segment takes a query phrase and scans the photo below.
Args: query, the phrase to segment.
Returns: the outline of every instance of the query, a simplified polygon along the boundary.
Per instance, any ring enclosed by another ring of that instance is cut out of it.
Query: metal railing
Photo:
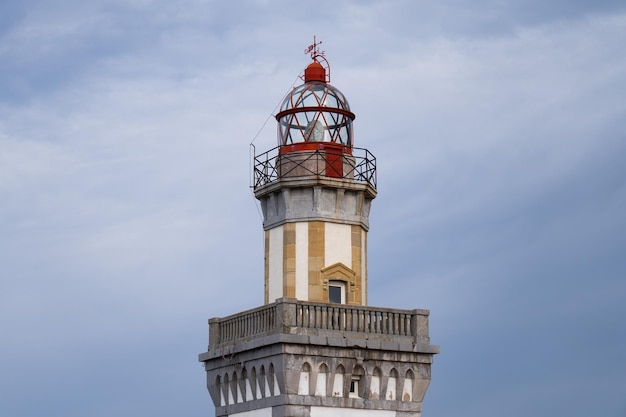
[[[360,148],[351,148],[352,155],[340,155],[321,149],[302,152],[296,152],[280,154],[280,146],[258,155],[254,154],[252,188],[256,189],[281,178],[290,178],[315,176],[333,178],[350,179],[355,181],[367,183],[376,188],[377,181],[376,166],[376,159],[373,154],[366,149]]]

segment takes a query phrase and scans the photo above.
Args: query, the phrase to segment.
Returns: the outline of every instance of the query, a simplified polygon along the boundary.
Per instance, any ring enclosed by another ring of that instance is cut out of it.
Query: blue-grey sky
[[[260,215],[249,188],[250,142],[261,152],[276,145],[274,118],[257,133],[310,59],[302,53],[316,34],[332,66],[331,82],[346,95],[355,114],[355,142],[378,157],[379,195],[373,204],[369,239],[370,305],[431,310],[431,342],[441,345],[424,405],[423,417],[626,416],[626,10],[624,1],[458,0],[314,1],[296,1],[10,0],[0,4],[0,416],[210,416],[214,413],[197,356],[207,345],[207,319],[255,307],[263,302],[263,238]]]

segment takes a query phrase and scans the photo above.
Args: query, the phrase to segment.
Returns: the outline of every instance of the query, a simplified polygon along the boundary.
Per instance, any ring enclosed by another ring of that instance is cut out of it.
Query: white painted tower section
[[[325,223],[325,266],[329,266],[337,263],[341,263],[353,269],[352,262],[351,228],[350,225],[345,224]]]
[[[309,300],[308,288],[309,284],[308,279],[308,265],[309,267],[308,258],[308,223],[304,222],[296,222],[296,287],[295,291],[296,299],[303,300]]]

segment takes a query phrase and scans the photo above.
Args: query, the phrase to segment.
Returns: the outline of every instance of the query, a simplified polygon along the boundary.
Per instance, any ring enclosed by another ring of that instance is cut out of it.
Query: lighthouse
[[[354,146],[354,125],[355,117],[343,93],[330,83],[330,65],[316,40],[305,52],[312,57],[304,71],[303,82],[286,95],[276,115],[278,146],[254,157],[253,191],[262,208],[264,237],[264,305],[226,317],[209,319],[209,343],[207,351],[199,356],[207,374],[207,387],[215,406],[216,416],[267,417],[318,417],[333,416],[398,417],[421,416],[423,399],[431,379],[431,363],[439,348],[430,344],[428,325],[429,311],[424,309],[404,310],[368,306],[367,241],[370,208],[377,194],[376,160],[370,151]]]
[[[285,98],[276,117],[278,129],[278,147],[256,157],[254,191],[256,198],[260,200],[264,218],[265,242],[265,302],[270,303],[279,298],[293,298],[304,301],[329,302],[351,305],[367,305],[367,235],[371,203],[376,196],[376,160],[370,152],[353,146],[353,122],[355,118],[345,96],[329,82],[329,65],[314,43],[312,53],[312,61],[304,71],[304,83],[292,90]]]

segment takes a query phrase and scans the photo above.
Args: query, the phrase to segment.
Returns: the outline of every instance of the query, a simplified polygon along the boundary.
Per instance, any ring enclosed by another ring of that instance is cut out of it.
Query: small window
[[[345,284],[341,281],[330,281],[328,286],[329,300],[330,303],[334,303],[345,304]]]
[[[357,377],[353,377],[350,383],[349,397],[354,398],[360,397],[359,396],[359,378]]]

